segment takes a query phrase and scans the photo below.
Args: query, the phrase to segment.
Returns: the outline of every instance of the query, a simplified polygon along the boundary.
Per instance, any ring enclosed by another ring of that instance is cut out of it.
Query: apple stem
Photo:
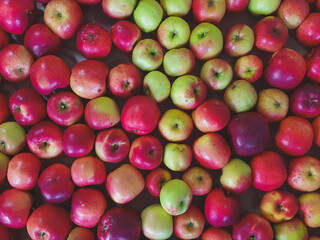
[[[252,234],[249,238],[249,240],[255,240],[255,236],[253,235]]]
[[[119,148],[119,144],[113,144],[112,146],[113,150],[118,150]]]

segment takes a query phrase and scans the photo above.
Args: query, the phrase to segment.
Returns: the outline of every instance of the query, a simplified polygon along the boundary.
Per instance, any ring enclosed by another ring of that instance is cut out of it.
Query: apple
[[[109,73],[109,69],[107,65],[100,61],[96,60],[85,60],[75,64],[71,69],[70,84],[72,91],[80,97],[88,99],[92,99],[103,96],[106,91],[106,79]]]
[[[78,4],[75,0],[52,0],[46,5],[43,18],[45,23],[59,38],[64,39],[69,39],[75,35],[77,31],[84,21],[84,17],[81,9]]]
[[[98,24],[94,23],[87,23],[80,28],[77,33],[76,40],[76,45],[78,50],[85,58],[90,59],[102,59],[108,56],[111,50],[112,44],[111,37],[108,31]]]
[[[219,28],[212,24],[210,23],[205,22],[198,24],[192,31],[190,35],[189,44],[190,48],[193,52],[197,59],[204,61],[217,57],[219,55],[223,48],[223,36]],[[194,3],[196,1],[193,1],[193,5]]]
[[[37,239],[41,238],[46,240],[51,239],[66,239],[68,235],[72,228],[72,223],[69,217],[68,211],[61,207],[49,203],[45,203],[34,210],[29,218],[27,222],[27,229],[29,236],[33,239]]]
[[[31,70],[30,69],[33,64],[34,60],[31,54],[24,45],[18,44],[9,44],[3,48],[0,52],[0,72],[3,77],[7,80],[11,82],[20,82],[26,80],[29,76]]]
[[[70,168],[65,165],[59,163],[55,163],[43,170],[39,177],[38,181],[38,185],[41,193],[44,199],[48,202],[57,204],[62,203],[70,199],[74,191],[75,187],[73,182],[71,178]]]
[[[159,197],[160,195],[161,188],[168,182],[173,179],[172,178],[171,174],[168,170],[161,168],[157,168],[149,172],[145,179],[146,187],[148,191],[151,195],[155,197]]]
[[[164,48],[168,50],[182,47],[186,45],[189,39],[190,33],[190,28],[187,22],[181,18],[179,17],[174,16],[170,16],[163,20],[157,29],[157,38],[160,43]]]
[[[166,75],[159,71],[152,71],[145,75],[145,76],[143,80],[143,91],[145,95],[150,97],[154,100],[159,103],[164,101],[169,97],[171,88],[171,84],[167,76]]]
[[[0,124],[6,121],[10,114],[9,103],[9,102],[7,98],[4,94],[0,93],[0,103],[1,101],[0,110]]]
[[[179,179],[173,179],[165,184],[162,188],[160,192],[160,203],[164,210],[168,213],[173,216],[177,216],[182,214],[186,212],[188,209],[192,201],[192,194],[191,190],[187,184],[183,181]]]
[[[163,10],[160,4],[155,0],[140,0],[137,5],[133,13],[133,17],[135,22],[142,31],[147,33],[150,32],[154,31],[159,25],[163,17]]]
[[[200,239],[203,240],[222,240],[220,239],[228,240],[232,240],[230,233],[226,230],[222,228],[218,228],[210,227],[204,231],[203,232]]]
[[[73,181],[76,185],[80,187],[94,185],[99,185],[104,183],[106,179],[106,168],[103,162],[98,158],[88,155],[90,156],[86,156],[78,158],[72,163],[71,168],[71,176]]]
[[[170,238],[173,232],[173,220],[172,216],[165,211],[160,204],[153,204],[143,209],[141,213],[141,225],[142,231],[144,236],[150,239],[166,239]]]
[[[288,177],[287,182],[293,189],[304,192],[312,192],[318,190],[320,187],[320,173],[319,175],[320,167],[320,160],[310,156],[306,155],[301,157],[295,158],[290,161],[288,165]]]
[[[315,47],[319,45],[320,44],[320,40],[319,36],[320,32],[320,13],[310,13],[301,24],[298,28],[296,32],[296,36],[299,42],[304,46],[311,47]]]
[[[61,48],[61,42],[58,36],[55,35],[46,25],[42,24],[33,24],[27,31],[25,34],[24,39],[24,44],[33,56],[38,58],[47,55],[53,55],[59,53]]]
[[[246,56],[239,57],[235,63],[234,69],[236,76],[240,79],[245,80],[251,83],[255,82],[261,78],[263,74],[263,63],[261,59],[258,56],[254,55],[246,55]]]
[[[254,15],[269,15],[276,11],[278,8],[280,4],[281,0],[250,0],[248,6],[248,11]]]
[[[287,27],[284,22],[280,19],[274,16],[267,16],[255,24],[254,28],[255,46],[259,49],[268,52],[275,52],[279,50],[285,46],[288,40],[289,36],[288,30]]]
[[[191,167],[186,170],[183,174],[182,176],[182,180],[186,183],[187,183],[191,190],[193,195],[198,196],[202,196],[207,194],[211,191],[213,183],[212,177],[211,176],[207,170],[203,168],[195,166],[196,167]]]
[[[172,77],[176,77],[188,74],[190,74],[194,68],[195,64],[195,57],[193,53],[190,49],[186,48],[181,48],[177,49],[172,49],[167,52],[164,56],[163,61],[163,65],[164,71],[167,75]],[[182,62],[184,62],[184,64],[178,64]]]
[[[142,87],[142,80],[141,75],[139,70],[136,66],[131,64],[121,63],[110,70],[108,78],[108,86],[112,94],[118,97],[124,98],[128,98],[139,93]]]
[[[209,89],[215,91],[219,91],[224,89],[229,85],[232,80],[233,76],[233,71],[231,65],[226,61],[222,59],[215,58],[207,61],[204,63],[201,69],[200,75],[201,77],[207,85]]]
[[[248,5],[250,0],[226,0],[226,8],[228,12],[240,12],[246,9]]]
[[[316,117],[312,122],[312,124],[314,132],[314,141],[316,145],[320,147],[320,116]]]
[[[26,135],[25,131],[22,126],[15,122],[11,121],[7,122],[5,122],[1,124],[0,125],[0,152],[7,155],[15,155],[20,152],[22,151],[26,144]]]
[[[192,118],[185,112],[181,110],[177,109],[169,109],[162,115],[160,120],[159,121],[158,125],[158,129],[162,136],[167,140],[173,142],[177,142],[187,140],[190,135],[191,134],[193,129],[193,125]]]
[[[112,127],[117,124],[120,120],[120,110],[117,104],[113,99],[108,97],[102,96],[103,97],[98,97],[93,99],[89,101],[85,107],[84,114],[85,120],[88,126],[93,129],[95,130],[99,130],[108,128]]]
[[[275,224],[273,228],[274,230],[274,235],[275,239],[288,240],[307,240],[308,238],[308,232],[306,227],[303,223],[302,221],[297,218],[296,218],[291,219],[291,220]]]
[[[250,110],[256,105],[257,101],[257,94],[255,88],[248,81],[244,80],[236,80],[229,85],[225,91],[224,96],[224,101],[229,108],[234,112],[238,113],[245,112]]]
[[[166,15],[171,16],[175,16],[182,17],[188,14],[191,8],[192,4],[192,0],[160,0],[160,3]]]
[[[10,43],[10,40],[7,32],[1,27],[0,28],[0,50],[2,49]]]
[[[110,17],[116,19],[124,19],[128,17],[132,14],[137,2],[137,0],[124,0],[120,1],[116,0],[102,0],[102,8],[105,14],[106,14]]]
[[[256,106],[256,108],[257,112],[264,116],[267,120],[271,122],[275,122],[280,121],[286,117],[288,112],[289,106],[289,99],[286,93],[283,91],[279,89],[275,88],[268,88],[264,89],[258,93],[258,100]]]
[[[203,214],[197,206],[193,205],[191,205],[188,210],[184,213],[178,216],[174,216],[173,220],[173,224],[174,230],[175,235],[181,239],[194,239],[198,238],[201,234],[204,228],[205,224],[205,218]]]
[[[320,83],[320,60],[320,47],[316,47],[312,49],[304,56],[306,64],[306,75],[309,79],[313,81],[313,82]]]
[[[131,52],[137,42],[139,42],[141,38],[141,31],[137,25],[131,22],[124,20],[123,20],[116,22],[110,29],[110,33],[113,44],[120,50],[126,52]]]
[[[179,108],[185,110],[190,110],[195,108],[205,101],[207,97],[207,87],[204,81],[200,78],[193,75],[186,75],[176,78],[172,85],[170,94],[172,102]]]
[[[196,21],[201,22],[207,22],[215,24],[217,24],[221,21],[225,14],[226,10],[226,1],[224,0],[214,0],[216,1],[208,0],[193,0],[192,5],[192,9],[193,15]]]
[[[65,240],[93,240],[95,239],[94,235],[91,230],[90,230],[86,228],[80,227],[76,227],[72,229],[68,235],[67,239]]]
[[[0,152],[0,186],[7,177],[7,171],[10,158],[4,154]]]
[[[115,170],[111,172],[107,175],[106,184],[106,188],[109,195],[113,201],[119,204],[124,204],[129,202],[135,198],[135,197],[141,193],[145,186],[145,182],[143,177],[141,173],[133,166],[129,164],[123,164]]]
[[[173,171],[184,171],[188,169],[191,164],[193,156],[191,147],[190,146],[186,144],[168,143],[167,143],[164,148],[163,162],[167,167],[168,168]]]
[[[223,189],[219,188],[216,188],[210,192],[207,196],[205,202],[204,210],[205,216],[210,225],[214,227],[221,227],[230,226],[236,223],[240,217],[241,209],[241,204],[238,198],[234,195],[230,193],[225,193]]]
[[[56,56],[52,55],[47,55],[49,56],[44,56],[38,59],[32,66],[30,70],[30,79],[32,84],[36,91],[42,95],[47,95],[51,94],[55,90],[61,88],[65,88],[69,85],[70,81],[70,71],[68,66],[64,60]]]
[[[163,50],[159,42],[156,41],[150,38],[140,40],[135,46],[132,52],[132,60],[133,64],[137,66],[140,70],[145,71],[151,71],[155,70],[161,66],[163,59]],[[154,0],[149,0],[152,1],[156,1]]]
[[[285,190],[273,190],[275,191],[270,191],[265,193],[262,198],[260,202],[260,211],[263,216],[268,220],[275,223],[286,221],[291,219],[295,216],[299,209],[299,203],[295,195]]]
[[[51,120],[59,125],[64,127],[69,126],[76,123],[82,118],[83,114],[84,108],[83,104],[81,100],[78,96],[71,92],[66,91],[63,91],[52,94],[47,101],[47,112],[48,116]]]
[[[305,193],[299,196],[298,200],[299,200],[300,211],[299,214],[303,220],[305,224],[309,227],[315,228],[319,228],[320,226],[320,193],[314,192],[312,193]]]

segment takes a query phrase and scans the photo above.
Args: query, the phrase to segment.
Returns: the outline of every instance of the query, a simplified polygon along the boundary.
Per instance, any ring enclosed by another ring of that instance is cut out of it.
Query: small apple
[[[143,91],[145,95],[150,97],[159,103],[164,101],[169,97],[171,88],[171,84],[167,76],[161,72],[159,71],[151,71],[144,77],[143,82]]]
[[[184,171],[189,168],[190,165],[192,161],[193,153],[192,155],[192,150],[190,146],[186,144],[169,143],[165,145],[164,150],[163,161],[166,166],[171,170],[174,171]]]
[[[320,193],[316,192],[311,192],[313,193],[305,193],[299,196],[298,198],[300,207],[300,211],[299,214],[303,220],[305,224],[309,227],[315,228],[319,228],[320,226]]]
[[[175,16],[182,17],[188,14],[191,8],[192,4],[192,0],[160,0],[160,3],[165,13],[169,16]]]
[[[291,220],[275,224],[273,228],[274,230],[274,236],[276,240],[307,240],[308,238],[308,232],[306,227],[303,223],[302,221],[297,218],[296,218],[291,219]]]
[[[257,56],[255,55],[245,55],[247,56],[240,57],[236,62],[234,68],[235,73],[238,78],[241,79],[245,80],[251,83],[255,82],[261,78],[263,74],[263,63],[261,59]]]
[[[226,10],[226,1],[224,0],[214,0],[216,1],[208,0],[193,0],[192,5],[192,9],[193,15],[196,21],[201,22],[207,22],[215,24],[217,24],[221,21],[225,14]]]
[[[0,152],[7,155],[15,155],[20,152],[22,151],[26,144],[26,135],[25,131],[22,126],[17,123],[12,121],[8,122],[5,122],[1,124],[0,125]]]
[[[211,191],[213,183],[212,177],[206,169],[199,167],[195,166],[197,167],[191,167],[186,170],[183,174],[182,176],[182,180],[186,183],[187,183],[191,190],[193,195],[198,196],[202,196],[207,194]]]
[[[276,11],[278,8],[280,4],[281,0],[250,0],[248,7],[248,10],[254,15],[269,15]]]
[[[171,173],[168,170],[160,168],[158,168],[149,172],[145,179],[146,185],[146,187],[149,193],[153,196],[158,197],[160,196],[160,192],[163,186],[172,179]]]
[[[186,48],[181,48],[177,49],[172,49],[167,52],[164,56],[163,61],[163,65],[164,71],[167,75],[172,77],[176,77],[188,74],[190,74],[194,68],[195,64],[195,57],[193,53],[190,49]],[[179,63],[184,62],[184,65]]]
[[[230,233],[226,230],[222,228],[218,228],[210,227],[209,228],[205,230],[202,234],[200,239],[203,240],[222,240],[220,239],[227,240],[232,240]]]

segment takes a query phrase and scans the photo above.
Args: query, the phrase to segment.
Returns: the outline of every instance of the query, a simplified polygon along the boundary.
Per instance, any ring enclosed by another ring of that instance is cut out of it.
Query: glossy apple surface
[[[193,195],[198,196],[202,196],[208,194],[211,190],[213,185],[213,181],[211,176],[209,172],[205,169],[200,167],[194,166],[196,167],[191,167],[186,170],[183,174],[182,176],[182,180],[186,183],[187,183],[191,190]]]

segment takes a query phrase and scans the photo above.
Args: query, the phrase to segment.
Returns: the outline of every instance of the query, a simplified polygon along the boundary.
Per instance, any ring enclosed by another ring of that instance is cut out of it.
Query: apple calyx
[[[57,12],[56,17],[57,20],[61,19],[63,15],[62,14],[61,12]]]
[[[60,111],[64,112],[68,110],[68,106],[66,102],[62,101],[61,101],[59,105],[59,111]]]
[[[256,239],[255,235],[251,235],[248,240],[255,240]]]
[[[46,239],[46,237],[47,233],[43,231],[38,231],[35,235],[37,239]]]
[[[46,141],[44,141],[40,143],[39,148],[40,149],[44,149],[46,152],[47,150],[48,149],[50,144]]]

